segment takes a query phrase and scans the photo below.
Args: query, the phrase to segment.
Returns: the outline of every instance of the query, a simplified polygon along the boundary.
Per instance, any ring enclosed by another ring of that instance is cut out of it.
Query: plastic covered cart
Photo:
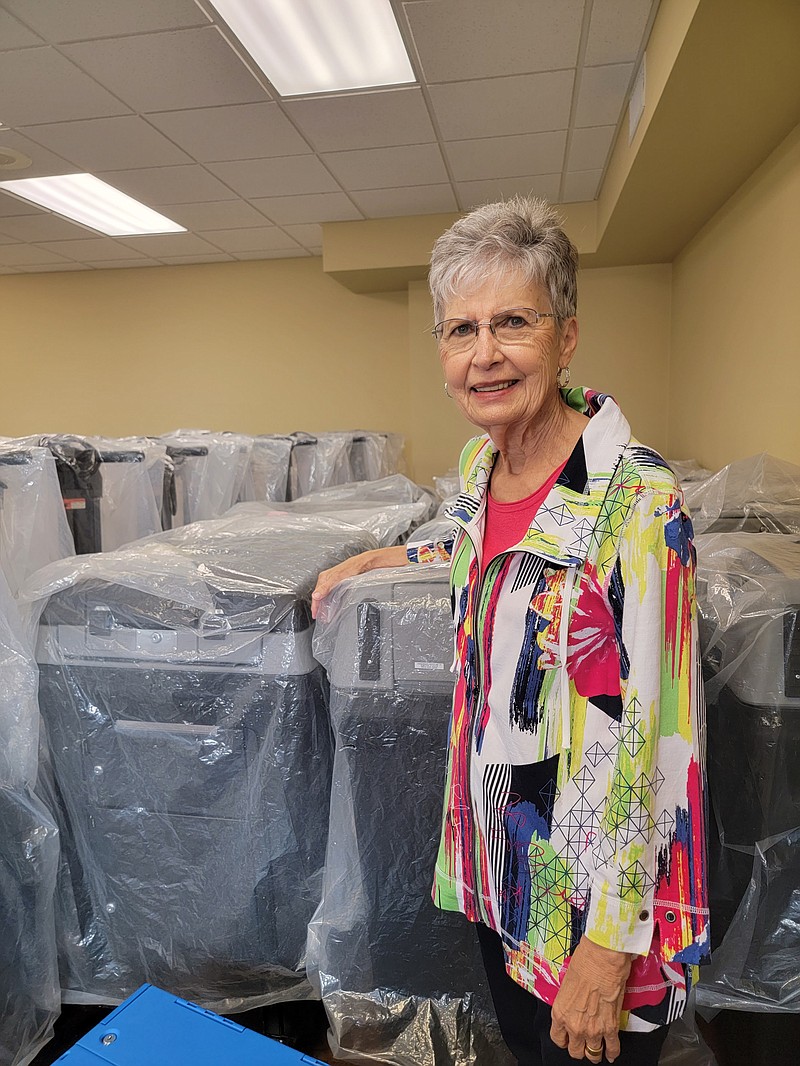
[[[790,1036],[795,1055],[800,1044],[800,713],[800,537],[788,535],[733,533],[697,537],[698,587],[708,719],[708,775],[712,812],[710,842],[710,884],[713,952],[711,966],[703,969],[697,995],[699,1008],[757,1012],[763,1039],[763,1059],[758,1052],[752,1062],[782,1061],[775,1025]],[[792,1026],[778,1017],[780,1012],[795,1012]]]
[[[42,606],[38,648],[41,713],[47,728],[51,788],[64,843],[57,904],[66,1000],[117,1003],[146,980],[225,1012],[311,995],[304,973],[306,925],[318,902],[326,837],[331,754],[324,673],[311,654],[310,594],[319,571],[377,543],[363,530],[325,517],[279,515],[263,510],[175,529],[115,552],[50,567],[27,595]]]
[[[15,1066],[28,1061],[49,1038],[60,1007],[54,917],[54,898],[58,857],[58,834],[52,818],[34,792],[37,769],[38,715],[36,704],[36,670],[32,651],[21,636],[22,624],[5,578],[0,570],[0,769],[0,914],[3,918],[0,939],[0,1066]]]
[[[493,1020],[474,930],[462,916],[437,910],[431,901],[431,884],[441,822],[448,728],[452,696],[452,622],[446,566],[433,565],[379,571],[345,583],[333,592],[315,636],[315,653],[328,670],[331,686],[331,716],[336,742],[328,848],[321,903],[309,929],[309,974],[321,993],[331,1027],[330,1041],[336,1058],[411,1066],[510,1062]]]

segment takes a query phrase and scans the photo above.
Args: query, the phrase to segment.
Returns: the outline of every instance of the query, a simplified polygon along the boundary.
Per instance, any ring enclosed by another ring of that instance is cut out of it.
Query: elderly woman
[[[455,621],[456,675],[441,843],[434,876],[433,900],[441,908],[461,911],[475,924],[503,1036],[520,1064],[546,1066],[581,1059],[656,1066],[669,1023],[682,1012],[698,964],[710,950],[705,870],[702,694],[697,652],[692,529],[675,476],[659,455],[633,438],[627,421],[611,396],[567,385],[578,338],[576,314],[577,253],[547,203],[520,199],[479,208],[453,225],[434,245],[430,276],[439,351],[447,393],[482,434],[468,442],[461,455],[461,492],[449,512],[456,526],[452,537],[435,543],[369,552],[320,575],[315,604],[342,578],[384,566],[449,559]]]

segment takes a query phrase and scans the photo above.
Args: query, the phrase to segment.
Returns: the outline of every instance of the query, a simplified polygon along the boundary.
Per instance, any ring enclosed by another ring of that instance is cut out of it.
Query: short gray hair
[[[578,251],[563,231],[561,218],[547,200],[517,196],[508,200],[481,206],[460,219],[436,240],[432,251],[429,284],[434,304],[434,317],[437,322],[441,320],[446,302],[464,288],[476,286],[496,275],[519,274],[527,282],[543,285],[549,292],[553,312],[562,320],[575,315],[577,307],[577,285]]]

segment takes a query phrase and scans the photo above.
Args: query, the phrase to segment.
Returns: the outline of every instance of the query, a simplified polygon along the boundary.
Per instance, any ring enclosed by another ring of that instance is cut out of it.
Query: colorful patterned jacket
[[[488,563],[483,579],[481,553],[486,490],[497,450],[486,435],[469,441],[461,456],[461,493],[448,512],[456,524],[453,539],[408,548],[411,562],[450,558],[456,646],[456,676],[443,823],[433,894],[436,905],[484,923],[502,935],[509,975],[544,1001],[552,1004],[572,952],[583,933],[603,947],[635,953],[620,1028],[646,1031],[680,1015],[697,965],[709,952],[705,840],[704,715],[695,612],[693,529],[674,475],[658,454],[634,440],[624,417],[612,398],[582,389],[563,390],[564,401],[592,418],[523,540]]]

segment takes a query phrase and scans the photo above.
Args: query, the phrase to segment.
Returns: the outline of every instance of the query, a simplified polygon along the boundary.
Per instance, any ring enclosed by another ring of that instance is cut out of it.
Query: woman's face
[[[525,426],[557,399],[556,378],[559,368],[569,365],[577,342],[577,322],[574,317],[559,324],[557,319],[545,317],[531,334],[528,343],[503,346],[487,327],[480,328],[472,346],[462,353],[448,353],[440,343],[440,355],[448,391],[470,421],[490,433],[494,427]],[[542,313],[552,313],[551,299],[543,286],[514,280],[512,276],[495,282],[489,281],[474,289],[464,290],[445,306],[443,319],[461,319],[486,322],[499,312],[514,308],[532,308]]]

